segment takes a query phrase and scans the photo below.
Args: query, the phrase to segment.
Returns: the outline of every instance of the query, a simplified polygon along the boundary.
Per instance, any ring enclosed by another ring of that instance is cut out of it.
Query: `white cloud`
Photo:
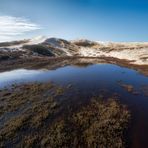
[[[0,16],[0,42],[2,41],[6,41],[12,39],[17,36],[19,35],[23,35],[24,33],[36,30],[41,29],[40,26],[34,23],[33,23],[26,19],[20,17],[4,16]]]

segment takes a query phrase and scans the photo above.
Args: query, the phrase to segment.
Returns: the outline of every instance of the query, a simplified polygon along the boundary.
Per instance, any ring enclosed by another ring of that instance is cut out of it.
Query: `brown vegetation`
[[[50,83],[41,84],[37,83],[35,84],[30,84],[15,86],[9,89],[5,89],[0,91],[0,110],[1,108],[0,117],[0,141],[1,147],[8,147],[11,145],[19,147],[50,147],[54,148],[59,147],[102,147],[125,147],[125,141],[123,137],[125,130],[127,127],[130,116],[129,112],[125,106],[120,104],[119,102],[113,99],[109,99],[104,102],[101,97],[91,99],[90,103],[83,105],[82,108],[78,108],[78,110],[73,110],[73,104],[67,104],[67,101],[62,102],[57,99],[64,96],[65,98],[67,88],[60,87]]]

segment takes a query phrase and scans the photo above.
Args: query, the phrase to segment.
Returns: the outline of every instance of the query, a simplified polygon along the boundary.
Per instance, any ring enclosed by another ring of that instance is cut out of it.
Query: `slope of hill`
[[[72,41],[68,41],[63,39],[53,38],[48,38],[40,36],[29,40],[18,41],[5,43],[1,43],[0,46],[0,59],[8,59],[3,57],[4,56],[10,56],[10,57],[14,55],[20,58],[25,57],[30,57],[35,56],[39,57],[43,56],[52,57],[50,56],[57,57],[64,57],[68,56],[72,57],[104,57],[115,58],[129,61],[129,63],[133,64],[144,65],[148,65],[148,43],[146,42],[142,42],[136,43],[138,42],[129,43],[125,43],[103,42],[84,40],[84,39]]]

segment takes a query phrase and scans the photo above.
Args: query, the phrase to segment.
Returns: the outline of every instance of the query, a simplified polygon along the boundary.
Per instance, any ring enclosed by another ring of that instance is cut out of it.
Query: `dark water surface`
[[[138,73],[137,71],[111,64],[96,64],[85,67],[73,66],[68,66],[59,68],[55,70],[31,70],[21,69],[5,72],[0,73],[0,87],[1,89],[15,83],[15,84],[31,82],[46,82],[51,81],[58,84],[63,85],[67,85],[71,84],[72,88],[76,88],[79,92],[79,96],[82,98],[100,95],[103,91],[105,95],[113,95],[118,94],[119,96],[120,102],[126,104],[130,110],[132,115],[132,127],[130,136],[131,146],[135,148],[137,147],[141,147],[145,148],[148,147],[148,96],[144,95],[142,88],[144,86],[148,86],[148,77]],[[125,84],[131,85],[134,87],[134,91],[138,92],[138,94],[133,94],[127,91],[127,90],[120,86],[119,82]],[[74,89],[72,93],[75,93]]]

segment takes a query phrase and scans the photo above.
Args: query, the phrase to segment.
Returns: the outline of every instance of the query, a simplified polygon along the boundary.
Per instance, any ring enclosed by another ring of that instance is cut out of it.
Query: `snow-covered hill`
[[[19,41],[4,43],[0,43],[0,55],[4,55],[5,53],[9,53],[10,56],[14,52],[19,54],[23,54],[20,56],[59,56],[57,57],[64,56],[71,56],[92,57],[110,57],[127,60],[134,64],[144,65],[148,65],[148,42],[132,42],[128,43],[124,42],[119,43],[115,42],[110,42],[92,41],[83,39],[79,40],[69,41],[63,39],[55,38],[48,38],[43,36],[39,36],[31,39]]]

